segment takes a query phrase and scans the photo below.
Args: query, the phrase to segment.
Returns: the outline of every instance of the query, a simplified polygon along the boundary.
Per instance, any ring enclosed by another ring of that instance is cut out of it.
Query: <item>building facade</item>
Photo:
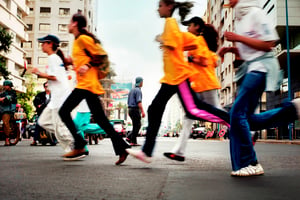
[[[66,56],[71,55],[74,36],[68,32],[68,25],[70,22],[72,15],[79,12],[86,16],[88,22],[87,29],[92,33],[96,34],[96,28],[93,26],[95,2],[90,0],[28,0],[29,15],[25,17],[25,22],[27,26],[28,41],[24,42],[22,47],[26,52],[26,58],[29,68],[34,67],[38,67],[41,71],[45,71],[45,68],[47,64],[47,56],[43,51],[42,53],[41,44],[36,40],[39,38],[44,36],[48,34],[53,34],[59,37],[61,42],[60,47]],[[39,79],[40,87],[45,80]]]
[[[10,46],[10,50],[6,55],[4,52],[0,52],[1,55],[5,58],[7,70],[11,73],[9,78],[12,80],[15,89],[19,92],[25,92],[26,88],[24,87],[25,79],[21,75],[24,69],[25,65],[24,59],[27,53],[22,48],[22,42],[27,41],[28,39],[28,35],[26,31],[27,27],[25,21],[25,17],[29,15],[28,1],[24,0],[0,0],[0,26],[3,27],[6,31],[12,35],[12,43]],[[2,76],[0,80],[0,84],[1,86],[4,80]]]

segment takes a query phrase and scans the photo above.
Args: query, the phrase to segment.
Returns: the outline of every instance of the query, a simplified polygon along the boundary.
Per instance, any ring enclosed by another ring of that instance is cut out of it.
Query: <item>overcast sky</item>
[[[142,89],[143,93],[143,100],[144,108],[146,109],[156,94],[160,87],[159,81],[163,74],[162,53],[157,42],[154,42],[154,38],[163,31],[164,19],[160,18],[157,11],[158,7],[158,0],[98,0],[97,16],[98,26],[98,36],[102,43],[104,49],[108,52],[111,62],[114,63],[113,67],[117,74],[116,80],[134,81],[135,77],[140,76],[144,77],[144,85]],[[206,5],[206,0],[193,0],[195,3],[192,14],[187,17],[187,19],[196,15],[202,17],[205,11]],[[186,31],[186,27],[182,27],[182,31]],[[177,19],[178,14],[174,13],[174,15]]]

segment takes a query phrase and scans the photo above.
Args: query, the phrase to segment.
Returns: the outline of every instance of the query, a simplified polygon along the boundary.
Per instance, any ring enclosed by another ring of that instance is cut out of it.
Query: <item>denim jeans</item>
[[[258,130],[285,125],[292,122],[297,119],[297,112],[295,107],[292,102],[285,102],[280,107],[258,114],[254,114],[260,98],[265,89],[266,77],[266,73],[253,71],[246,74],[240,86],[237,97],[230,112],[230,118],[231,124],[229,138],[230,136],[230,149],[232,168],[235,171],[257,162],[256,152],[253,147],[250,130]]]

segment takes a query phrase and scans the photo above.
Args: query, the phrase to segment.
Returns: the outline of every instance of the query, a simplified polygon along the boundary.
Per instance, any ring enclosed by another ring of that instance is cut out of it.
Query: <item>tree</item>
[[[0,52],[2,52],[2,51],[6,53],[9,51],[10,46],[12,42],[12,35],[7,32],[4,28],[0,26]],[[0,76],[2,76],[5,78],[3,79],[8,79],[9,73],[6,67],[6,61],[4,57],[0,55]]]
[[[118,112],[118,119],[121,119],[121,110],[123,107],[122,103],[120,102],[119,102],[116,107],[116,108]]]
[[[26,80],[25,85],[27,89],[26,88],[26,93],[18,93],[18,102],[22,107],[23,108],[25,113],[26,113],[28,119],[30,119],[32,118],[34,113],[34,109],[31,102],[32,102],[33,98],[36,94],[36,92],[34,92],[34,89],[36,85],[33,77],[30,73],[29,75],[26,75]]]

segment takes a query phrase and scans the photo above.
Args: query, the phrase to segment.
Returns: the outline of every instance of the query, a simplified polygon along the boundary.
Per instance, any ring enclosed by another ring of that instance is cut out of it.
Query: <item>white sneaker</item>
[[[231,176],[255,176],[264,174],[264,171],[261,165],[260,164],[256,164],[255,166],[250,165],[246,167],[239,169],[241,170],[233,171],[231,172]]]
[[[298,118],[299,120],[300,118],[300,98],[295,98],[297,99],[294,99],[291,101],[294,105],[295,106]]]
[[[140,151],[133,150],[128,148],[127,150],[126,148],[126,152],[131,155],[140,160],[146,163],[151,163],[151,157],[147,156],[143,151],[139,150]]]

